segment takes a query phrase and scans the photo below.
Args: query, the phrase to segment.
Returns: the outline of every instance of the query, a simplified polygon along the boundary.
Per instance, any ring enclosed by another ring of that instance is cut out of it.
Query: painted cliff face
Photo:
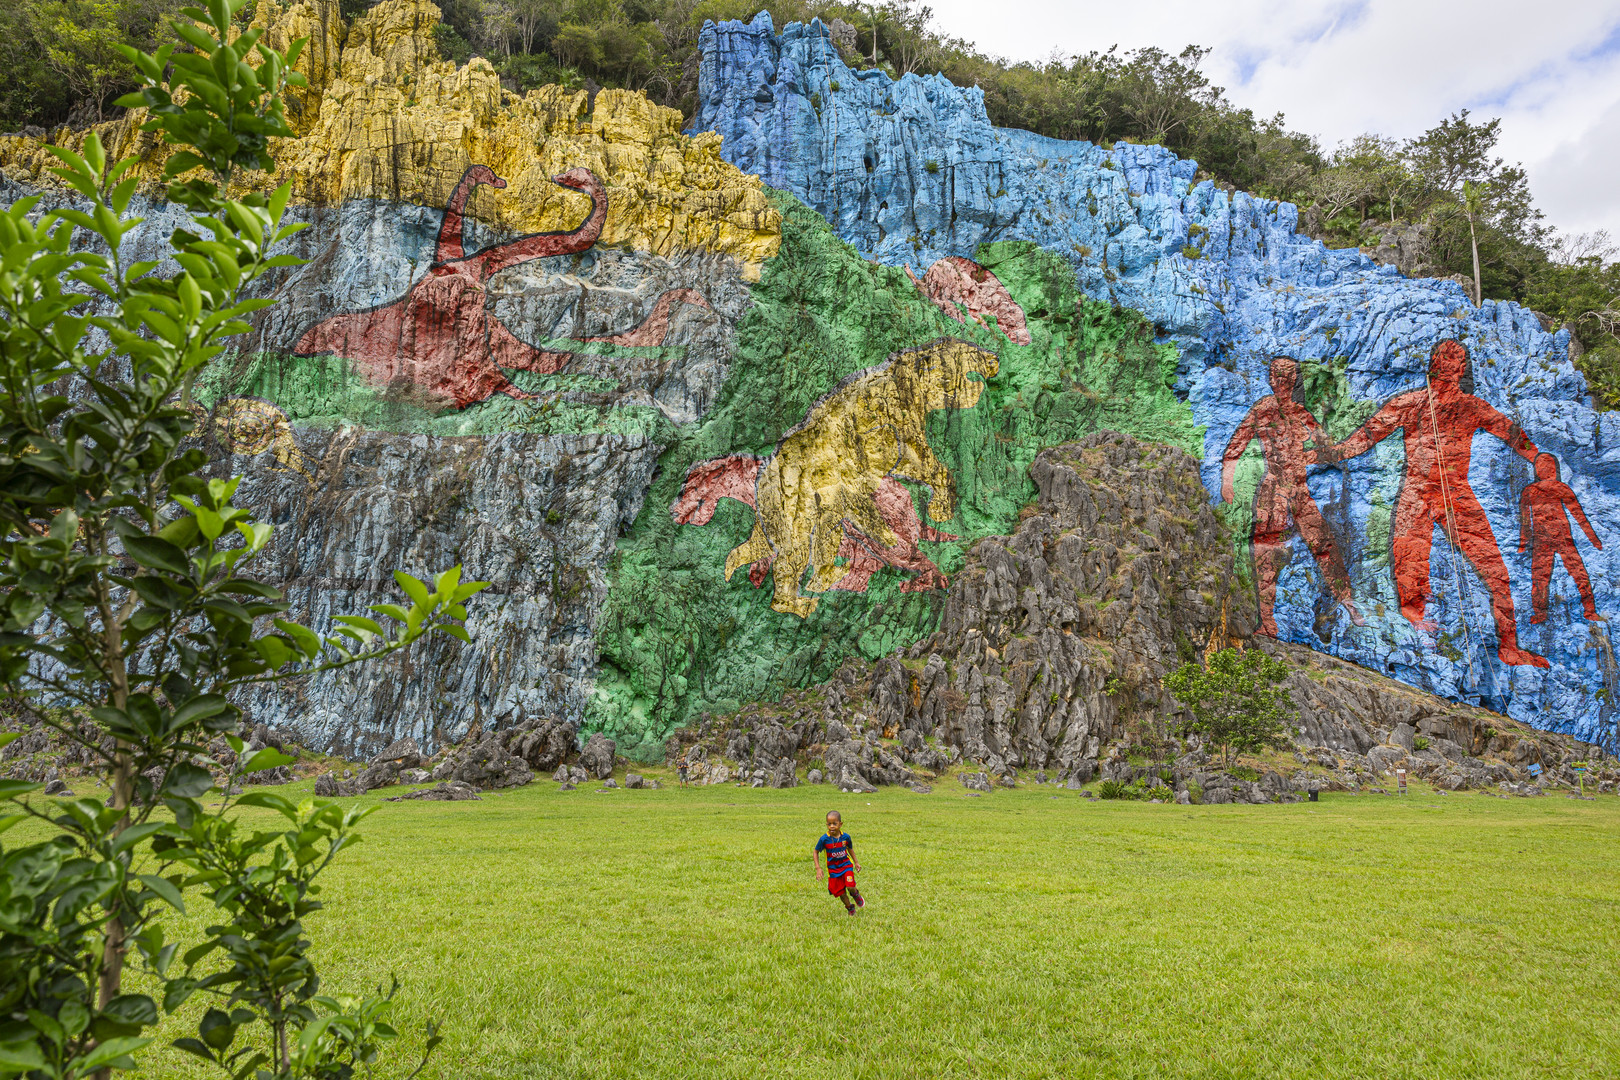
[[[1365,625],[1332,530],[1309,490],[1308,473],[1313,466],[1357,459],[1400,430],[1403,437],[1403,472],[1389,537],[1389,565],[1400,613],[1420,634],[1435,636],[1441,627],[1427,612],[1434,593],[1430,565],[1436,531],[1445,548],[1437,557],[1460,583],[1463,565],[1487,588],[1498,658],[1504,666],[1549,667],[1546,657],[1520,647],[1510,574],[1469,473],[1475,434],[1486,433],[1535,466],[1538,480],[1524,487],[1519,499],[1522,523],[1519,550],[1531,549],[1535,615],[1531,624],[1546,622],[1553,558],[1558,555],[1578,588],[1588,621],[1600,621],[1584,564],[1569,529],[1568,515],[1573,513],[1597,551],[1603,547],[1572,489],[1559,481],[1556,457],[1538,451],[1515,422],[1463,387],[1471,382],[1466,346],[1447,339],[1433,347],[1425,387],[1395,395],[1347,437],[1335,445],[1299,398],[1299,361],[1278,356],[1271,364],[1272,395],[1263,398],[1247,412],[1223,453],[1221,497],[1232,503],[1235,468],[1251,441],[1261,444],[1265,470],[1252,504],[1253,525],[1249,538],[1263,631],[1276,637],[1275,609],[1278,577],[1292,559],[1291,541],[1295,536],[1308,546],[1324,584],[1357,626]],[[1469,621],[1465,634],[1483,630]]]
[[[755,520],[749,539],[731,551],[725,561],[725,577],[748,565],[750,580],[758,587],[767,572],[774,573],[773,609],[803,617],[814,613],[819,602],[814,594],[837,590],[864,592],[873,572],[883,566],[918,572],[902,589],[944,588],[946,577],[916,547],[920,539],[956,539],[922,526],[900,477],[926,485],[933,493],[927,512],[937,521],[954,516],[954,487],[949,473],[928,444],[924,427],[931,411],[975,406],[986,380],[998,371],[997,356],[966,342],[944,339],[896,355],[874,368],[851,376],[818,402],[767,459],[738,455],[694,464],[671,511],[677,522],[703,524],[713,516],[715,501],[728,496],[755,508]]]
[[[1511,303],[1474,304],[1453,281],[1405,278],[1354,250],[1331,250],[1297,233],[1298,208],[1197,180],[1197,164],[1158,147],[1067,142],[991,126],[978,91],[930,77],[851,73],[818,23],[776,29],[764,13],[750,23],[714,23],[702,32],[698,128],[719,132],[727,159],[813,205],[856,250],[881,264],[934,267],[949,259],[977,259],[985,244],[1029,243],[1064,261],[1083,296],[1143,313],[1179,355],[1171,380],[1204,430],[1203,477],[1214,498],[1235,478],[1237,525],[1268,630],[1450,697],[1487,705],[1533,724],[1592,738],[1613,729],[1620,679],[1599,614],[1620,583],[1620,558],[1573,532],[1565,544],[1553,509],[1578,503],[1591,524],[1620,517],[1620,474],[1606,450],[1620,440],[1620,415],[1597,411],[1567,352],[1568,335],[1546,332],[1533,314]],[[1435,345],[1450,339],[1469,354],[1475,387],[1435,404],[1440,433],[1423,436],[1396,423],[1413,415]],[[1277,357],[1297,359],[1308,409],[1271,386]],[[1319,463],[1314,447],[1347,439],[1377,414],[1360,454]],[[1556,458],[1571,499],[1550,486],[1537,489],[1530,448]],[[1524,441],[1500,437],[1501,417]]]
[[[495,311],[486,285],[497,273],[542,259],[585,252],[596,243],[608,212],[608,195],[589,169],[576,168],[553,178],[559,185],[583,192],[591,201],[589,215],[574,229],[493,243],[469,255],[465,250],[464,228],[467,200],[478,185],[506,188],[506,182],[485,165],[473,165],[466,171],[447,204],[428,272],[403,297],[380,306],[327,318],[299,337],[294,354],[304,357],[327,353],[352,362],[373,386],[391,386],[401,379],[429,398],[458,410],[499,393],[524,401],[538,396],[513,384],[507,373],[520,370],[548,376],[561,370],[573,359],[571,353],[541,348],[520,339]],[[579,340],[631,346],[662,346],[675,304],[710,307],[699,290],[680,287],[664,293],[641,324],[624,331]]]

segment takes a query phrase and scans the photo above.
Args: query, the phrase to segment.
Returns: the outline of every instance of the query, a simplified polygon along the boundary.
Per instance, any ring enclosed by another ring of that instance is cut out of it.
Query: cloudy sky
[[[1620,4],[1613,0],[1320,0],[1134,0],[1104,4],[1035,0],[930,0],[938,27],[995,55],[1036,61],[1053,53],[1153,44],[1174,51],[1193,43],[1213,47],[1205,69],[1236,103],[1265,116],[1282,110],[1292,128],[1316,135],[1327,149],[1364,131],[1404,138],[1419,134],[1456,109],[1470,108],[1477,119],[1501,116],[1504,130],[1499,153],[1526,166],[1537,202],[1551,223],[1567,234],[1604,228],[1620,238]]]

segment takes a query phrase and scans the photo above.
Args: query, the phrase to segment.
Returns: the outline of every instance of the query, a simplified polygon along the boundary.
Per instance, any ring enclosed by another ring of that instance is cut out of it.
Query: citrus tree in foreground
[[[192,213],[170,239],[171,264],[131,261],[123,240],[140,221],[126,216],[136,190],[131,159],[110,164],[94,132],[79,153],[52,147],[74,203],[40,216],[33,196],[0,213],[0,694],[33,701],[38,716],[94,755],[111,797],[41,800],[35,784],[0,780],[0,833],[31,818],[48,826],[48,840],[0,847],[0,1076],[75,1078],[131,1068],[161,1017],[199,994],[211,998],[195,1035],[174,1044],[236,1077],[348,1077],[395,1034],[384,1019],[393,990],[363,999],[323,994],[301,920],[319,907],[317,877],[354,837],[358,811],[261,792],[231,796],[237,777],[291,761],[273,749],[245,754],[233,690],[384,656],[435,630],[465,639],[463,602],[482,587],[450,569],[430,584],[396,572],[405,596],[366,615],[342,617],[327,637],[287,619],[282,593],[251,573],[273,530],[231,501],[240,478],[204,480],[189,391],[195,377],[269,300],[252,298],[254,282],[299,260],[276,249],[302,226],[283,222],[290,188],[232,197],[241,173],[271,169],[270,139],[289,136],[279,94],[303,80],[293,69],[302,41],[283,55],[232,24],[245,0],[213,0],[173,28],[185,46],[147,55],[126,49],[146,88],[120,102],[149,109],[144,128],[176,147],[165,166],[169,198]],[[214,908],[201,938],[171,942],[162,920],[192,903]],[[281,816],[278,829],[244,829],[232,811],[251,804]],[[221,739],[234,751],[233,774],[218,793],[208,764]],[[156,997],[127,990],[125,968],[139,963],[162,990]]]
[[[1241,651],[1226,647],[1209,658],[1206,666],[1190,661],[1165,677],[1162,684],[1189,710],[1192,718],[1183,722],[1182,731],[1200,735],[1222,750],[1223,765],[1229,767],[1231,752],[1254,752],[1287,742],[1287,724],[1296,716],[1289,691],[1279,685],[1288,675],[1287,666],[1256,649]]]

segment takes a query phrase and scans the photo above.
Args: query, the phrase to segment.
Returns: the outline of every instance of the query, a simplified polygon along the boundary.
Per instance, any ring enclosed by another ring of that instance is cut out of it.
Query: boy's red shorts
[[[830,876],[828,880],[829,892],[835,896],[841,895],[847,888],[856,885],[852,871],[841,876]]]

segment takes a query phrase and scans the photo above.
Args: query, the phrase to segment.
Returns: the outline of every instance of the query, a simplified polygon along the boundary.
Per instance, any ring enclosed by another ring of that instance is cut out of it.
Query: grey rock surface
[[[617,749],[615,741],[598,732],[589,737],[580,753],[579,764],[592,778],[605,779],[612,776]]]
[[[426,578],[459,563],[465,579],[492,583],[467,605],[471,645],[438,634],[386,660],[295,680],[248,694],[240,702],[255,720],[289,728],[310,747],[358,757],[409,736],[424,746],[443,746],[478,728],[514,726],[530,718],[558,717],[577,730],[593,680],[595,618],[607,590],[606,565],[620,531],[635,519],[659,449],[639,436],[600,434],[549,436],[515,433],[463,438],[304,428],[294,434],[317,482],[242,456],[217,461],[218,474],[245,473],[237,498],[277,528],[257,572],[284,585],[294,618],[326,632],[334,615],[364,613],[371,604],[398,600],[395,567]]]
[[[480,797],[472,785],[459,781],[452,780],[441,783],[433,787],[388,798],[384,801],[420,800],[433,801],[478,801]]]

